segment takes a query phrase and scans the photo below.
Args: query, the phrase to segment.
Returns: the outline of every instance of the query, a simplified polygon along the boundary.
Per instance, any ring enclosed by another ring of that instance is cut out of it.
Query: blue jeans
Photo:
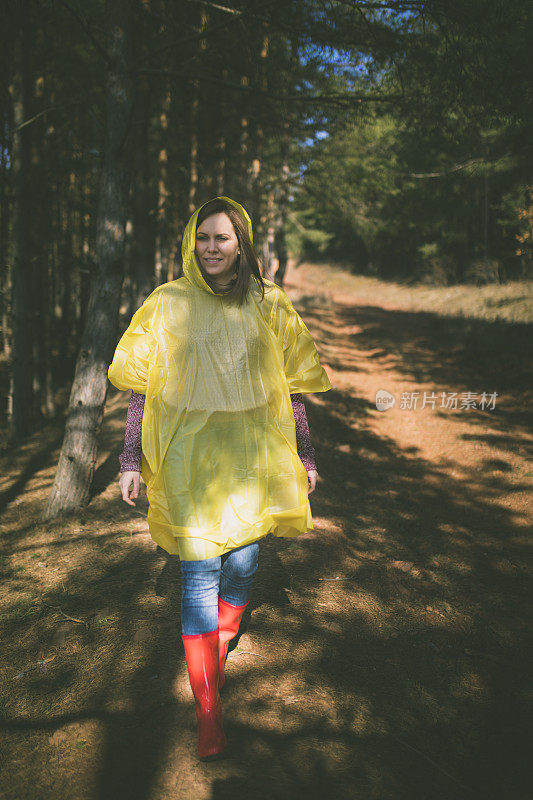
[[[258,566],[259,542],[254,542],[235,549],[220,556],[198,561],[180,561],[182,580],[181,613],[182,635],[191,635],[210,632],[218,629],[218,596],[234,605],[245,605],[249,599],[254,576]]]

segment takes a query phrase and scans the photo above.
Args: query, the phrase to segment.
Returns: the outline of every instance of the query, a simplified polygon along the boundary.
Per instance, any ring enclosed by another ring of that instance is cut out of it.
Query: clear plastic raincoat
[[[135,314],[118,344],[108,374],[110,382],[120,390],[132,390],[146,395],[142,426],[142,477],[146,484],[149,504],[148,520],[151,538],[169,553],[177,554],[186,561],[210,558],[262,538],[270,532],[277,536],[291,537],[314,529],[309,502],[307,473],[297,453],[295,425],[290,393],[324,392],[332,388],[309,331],[282,289],[266,279],[264,299],[255,280],[251,279],[247,298],[241,306],[213,292],[202,276],[195,254],[197,210],[188,222],[182,241],[183,277],[157,287]],[[251,239],[252,227],[248,214],[238,202],[223,197],[235,206],[247,223]]]

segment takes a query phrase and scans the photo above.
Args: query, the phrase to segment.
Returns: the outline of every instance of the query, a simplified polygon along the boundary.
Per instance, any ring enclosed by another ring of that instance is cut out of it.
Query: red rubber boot
[[[218,689],[219,671],[219,647],[218,643],[219,631],[214,631],[197,635],[182,635],[190,683],[196,703],[196,713],[198,724],[198,754],[201,759],[211,759],[220,755],[226,747],[227,742],[222,723],[222,707]]]
[[[223,687],[225,680],[224,669],[227,656],[229,642],[237,635],[241,619],[244,611],[249,601],[243,605],[239,606],[233,605],[219,597],[218,607],[219,609],[219,656],[220,660],[219,671],[219,688]]]

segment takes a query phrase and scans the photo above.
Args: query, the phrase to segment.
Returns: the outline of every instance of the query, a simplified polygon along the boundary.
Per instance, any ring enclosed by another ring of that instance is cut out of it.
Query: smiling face
[[[198,262],[202,269],[213,281],[218,288],[223,289],[228,287],[234,274],[239,250],[239,242],[230,219],[226,214],[221,212],[207,217],[199,226],[196,233],[196,242],[195,251]]]

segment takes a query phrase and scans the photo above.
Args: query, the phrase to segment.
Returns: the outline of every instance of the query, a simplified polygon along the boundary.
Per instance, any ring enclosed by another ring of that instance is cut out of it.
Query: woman
[[[257,566],[259,541],[267,535],[292,537],[313,529],[308,494],[315,489],[317,476],[301,393],[326,391],[331,388],[310,333],[280,286],[262,278],[249,216],[240,203],[220,196],[202,205],[187,223],[182,242],[183,277],[156,288],[133,317],[117,347],[108,373],[111,383],[121,390],[132,390],[128,413],[125,451],[121,457],[120,485],[123,498],[130,505],[138,495],[140,472],[146,484],[149,503],[148,520],[151,538],[170,554],[179,554],[182,576],[181,622],[183,643],[198,723],[198,755],[204,759],[220,756],[226,746],[219,690],[224,682],[224,666],[230,640],[236,636]]]

